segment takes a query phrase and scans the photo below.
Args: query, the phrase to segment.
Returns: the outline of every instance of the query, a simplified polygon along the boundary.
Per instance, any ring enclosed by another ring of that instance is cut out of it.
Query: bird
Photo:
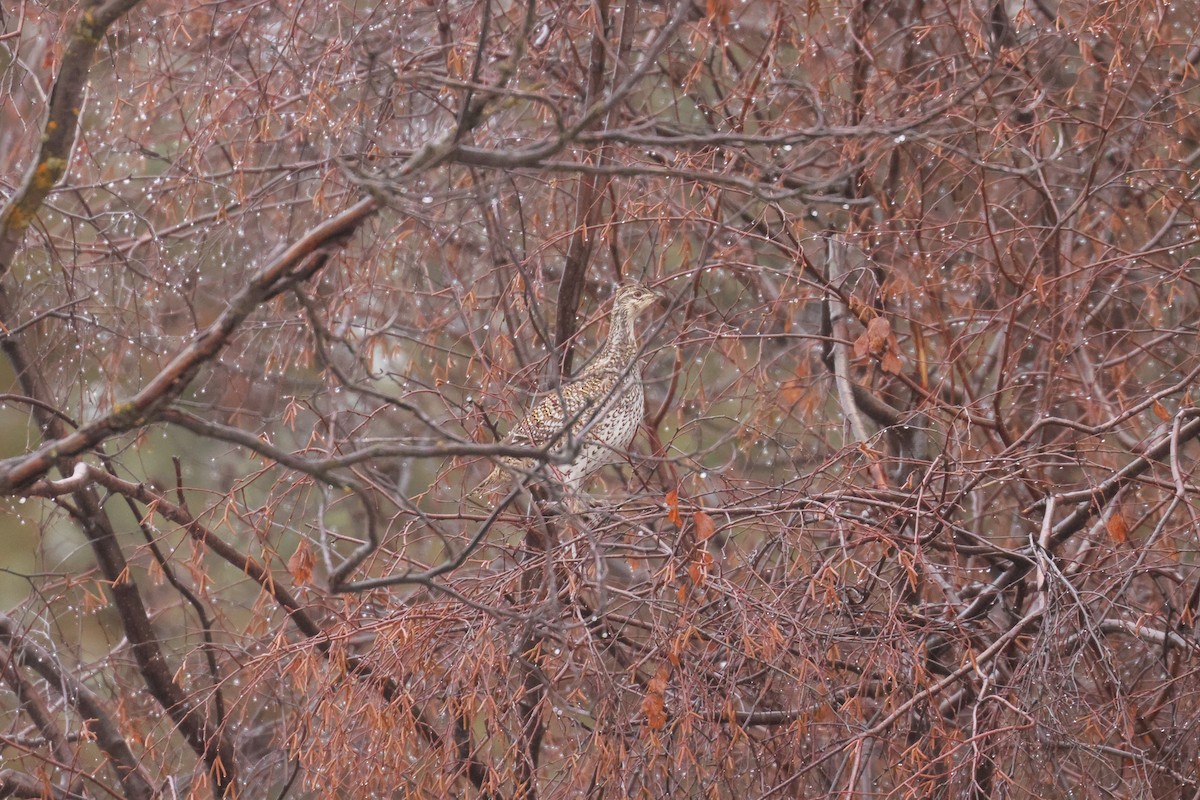
[[[619,459],[631,443],[644,417],[644,391],[639,362],[640,339],[637,324],[640,314],[660,298],[659,294],[641,283],[627,283],[617,289],[610,317],[607,340],[596,356],[579,375],[537,403],[503,438],[503,444],[540,448],[555,443],[550,452],[560,455],[574,450],[573,456],[566,463],[551,461],[546,464],[548,474],[568,491],[568,497],[577,498],[584,479],[600,468]],[[473,495],[485,495],[536,469],[539,463],[538,459],[501,456],[494,470],[472,491]]]

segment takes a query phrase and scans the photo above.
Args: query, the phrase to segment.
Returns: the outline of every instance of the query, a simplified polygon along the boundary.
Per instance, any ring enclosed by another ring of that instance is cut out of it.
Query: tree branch
[[[108,27],[130,10],[139,4],[142,0],[108,0],[102,3],[93,0],[85,5],[67,42],[50,97],[39,150],[18,189],[0,211],[0,278],[7,273],[25,232],[50,192],[66,172],[77,134],[84,92],[96,50]]]
[[[39,645],[29,640],[10,616],[0,614],[0,642],[43,678],[51,686],[59,688],[64,698],[79,711],[96,738],[96,744],[109,760],[127,796],[135,800],[150,800],[158,795],[104,703],[88,686],[67,670],[52,655]]]
[[[90,449],[112,436],[144,425],[153,418],[158,410],[182,394],[200,369],[219,355],[234,333],[257,307],[295,283],[308,279],[323,267],[337,247],[378,209],[374,198],[365,198],[338,215],[318,225],[259,270],[232,300],[219,317],[172,358],[147,385],[127,402],[117,404],[108,414],[58,438],[46,442],[34,452],[0,461],[0,492],[11,492],[48,471],[57,459],[73,457]]]

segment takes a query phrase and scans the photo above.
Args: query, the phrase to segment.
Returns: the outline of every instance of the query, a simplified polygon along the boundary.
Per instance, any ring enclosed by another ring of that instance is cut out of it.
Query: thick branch
[[[57,459],[73,457],[90,449],[112,436],[144,425],[159,409],[179,396],[203,366],[216,358],[248,316],[263,303],[295,283],[308,279],[326,264],[334,249],[377,210],[374,198],[365,198],[342,213],[318,225],[255,274],[219,317],[172,358],[168,364],[140,391],[127,402],[118,404],[109,413],[71,433],[46,442],[34,452],[0,462],[0,492],[9,492],[41,476],[53,466]]]
[[[3,680],[9,684],[18,703],[18,709],[31,720],[51,749],[52,756],[65,771],[74,760],[67,747],[67,738],[60,728],[57,717],[46,704],[41,693],[17,667],[11,650],[3,648],[4,652],[0,652],[0,670],[3,674]],[[82,776],[74,769],[74,778],[69,781],[68,792],[77,792]]]
[[[330,638],[288,589],[275,579],[268,568],[250,556],[242,554],[193,517],[188,510],[167,500],[166,496],[141,484],[123,480],[101,469],[79,462],[70,477],[58,481],[42,480],[31,487],[31,494],[54,497],[70,491],[80,483],[94,481],[109,490],[135,500],[167,519],[183,527],[191,537],[243,572],[254,581],[288,613],[290,621],[304,634],[312,640],[320,653],[327,657],[334,653]],[[364,659],[355,655],[348,655],[345,663],[350,673],[377,686],[385,700],[394,703],[401,694],[396,679],[379,673]],[[420,709],[412,705],[411,710],[414,725],[421,736],[432,745],[440,746],[442,738],[436,727],[426,719]],[[484,766],[471,756],[464,759],[469,780],[478,788],[482,788],[487,777]],[[494,797],[491,793],[485,792],[484,797]]]
[[[555,369],[552,384],[557,386],[562,375],[571,374],[574,350],[571,344],[577,329],[577,315],[593,245],[593,233],[599,218],[600,201],[604,191],[598,186],[599,176],[585,173],[580,175],[576,190],[573,231],[567,250],[557,298],[555,329],[555,347],[560,358],[553,361]],[[610,21],[608,0],[599,0],[596,6],[585,102],[591,103],[602,91]],[[597,163],[604,161],[603,144],[596,155]]]
[[[869,437],[859,409],[855,400],[854,383],[850,375],[847,318],[850,312],[837,294],[829,296],[830,316],[833,328],[833,359],[835,383],[840,404],[853,436],[866,456],[870,473],[877,488],[886,489],[888,485],[878,460],[872,456],[868,447]],[[830,283],[838,286],[845,273],[845,245],[839,241],[830,240],[828,244]]]
[[[134,500],[152,509],[158,514],[183,528],[196,541],[212,551],[255,581],[287,611],[299,629],[309,636],[321,636],[322,631],[288,590],[276,581],[265,566],[251,556],[244,555],[194,518],[186,509],[170,502],[164,495],[152,490],[143,484],[124,480],[101,469],[79,462],[71,477],[56,481],[41,481],[30,487],[30,494],[41,496],[56,496],[73,487],[78,482],[96,483],[111,491]]]
[[[39,645],[29,640],[10,617],[0,614],[0,642],[21,659],[24,665],[33,669],[51,686],[58,688],[66,699],[77,709],[94,735],[96,744],[112,764],[127,796],[136,800],[155,798],[157,794],[141,770],[138,759],[134,754],[101,699],[71,672],[67,670],[47,651]]]
[[[69,795],[58,789],[46,786],[45,782],[33,776],[15,771],[4,767],[0,772],[0,797],[5,797],[60,800],[76,797],[78,795]]]
[[[412,443],[384,442],[369,444],[335,456],[317,459],[311,459],[272,445],[260,437],[242,429],[209,421],[179,409],[167,409],[159,413],[160,420],[177,425],[199,435],[237,444],[287,467],[321,479],[339,488],[353,482],[349,476],[332,474],[332,470],[340,469],[375,459],[402,458],[448,458],[458,456],[480,456],[521,458],[549,464],[568,464],[573,452],[551,452],[551,444],[540,448],[502,443],[484,443],[441,441],[434,443]]]
[[[1200,437],[1200,418],[1196,418],[1171,433],[1096,487],[1079,493],[1069,493],[1057,496],[1054,501],[1058,504],[1078,502],[1074,510],[1062,520],[1053,526],[1047,539],[1051,548],[1059,546],[1076,534],[1126,486],[1130,484],[1170,452],[1171,448]],[[993,579],[986,589],[978,594],[969,606],[958,614],[959,622],[974,619],[984,615],[1000,594],[1028,574],[1035,562],[1014,562],[1004,573]]]
[[[88,540],[112,598],[112,603],[119,616],[140,674],[149,692],[173,721],[194,752],[203,759],[209,769],[214,796],[230,797],[236,786],[234,747],[226,731],[213,724],[203,708],[177,680],[178,672],[168,664],[139,588],[131,576],[131,570],[118,541],[114,527],[92,485],[72,492],[75,505],[71,512]],[[92,470],[93,477],[103,471]]]
[[[52,189],[66,172],[76,138],[84,91],[97,47],[108,27],[142,0],[109,0],[88,3],[77,21],[64,50],[59,72],[50,95],[48,111],[41,138],[41,146],[20,187],[0,211],[0,277],[7,273],[26,230]]]

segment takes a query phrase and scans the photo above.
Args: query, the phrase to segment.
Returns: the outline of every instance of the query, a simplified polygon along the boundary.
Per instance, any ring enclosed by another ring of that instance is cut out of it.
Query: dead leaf
[[[715,523],[709,515],[702,511],[698,511],[693,514],[693,520],[696,530],[696,542],[702,542],[707,541],[715,532],[716,528]]]
[[[653,730],[661,730],[666,724],[665,694],[669,673],[667,666],[663,664],[659,668],[654,676],[647,683],[647,690],[641,706],[641,711],[645,716],[648,727]]]
[[[1128,528],[1121,509],[1117,509],[1106,521],[1106,528],[1110,536],[1114,542],[1120,544],[1125,542],[1128,537]]]
[[[853,352],[855,357],[860,358],[865,357],[870,351],[868,334],[864,332],[863,334],[857,337],[853,345]]]
[[[890,350],[883,354],[881,361],[881,368],[886,372],[890,374],[899,374],[901,370],[902,366],[899,356],[894,351]]]
[[[726,26],[730,23],[732,3],[728,0],[707,0],[706,5],[706,17],[708,21],[716,23],[721,26]]]
[[[883,346],[891,334],[891,328],[889,320],[883,316],[877,316],[870,321],[867,327],[867,333],[871,340],[873,350]]]
[[[311,581],[315,560],[306,541],[301,540],[299,545],[287,563],[287,567],[292,577],[297,584],[305,584]]]
[[[889,347],[894,340],[890,324],[887,318],[882,316],[875,316],[868,324],[865,332],[855,340],[853,350],[856,357],[864,357],[868,355],[879,356],[888,352],[893,348]]]
[[[682,527],[682,518],[679,511],[679,498],[677,489],[666,492],[665,501],[668,508],[668,519],[678,527]]]

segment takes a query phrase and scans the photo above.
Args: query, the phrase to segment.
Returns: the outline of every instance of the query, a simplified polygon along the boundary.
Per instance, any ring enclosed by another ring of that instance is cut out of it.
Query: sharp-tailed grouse
[[[660,297],[644,285],[634,283],[618,288],[610,316],[608,338],[603,348],[580,375],[543,399],[504,437],[504,443],[520,446],[539,447],[555,442],[552,452],[560,454],[576,448],[574,458],[567,463],[548,463],[547,472],[573,494],[578,492],[584,479],[596,470],[620,458],[631,443],[644,417],[644,393],[640,369],[637,321],[640,314]],[[499,464],[475,490],[476,495],[492,491],[538,467],[536,459],[498,457]],[[571,431],[563,432],[569,422]]]

